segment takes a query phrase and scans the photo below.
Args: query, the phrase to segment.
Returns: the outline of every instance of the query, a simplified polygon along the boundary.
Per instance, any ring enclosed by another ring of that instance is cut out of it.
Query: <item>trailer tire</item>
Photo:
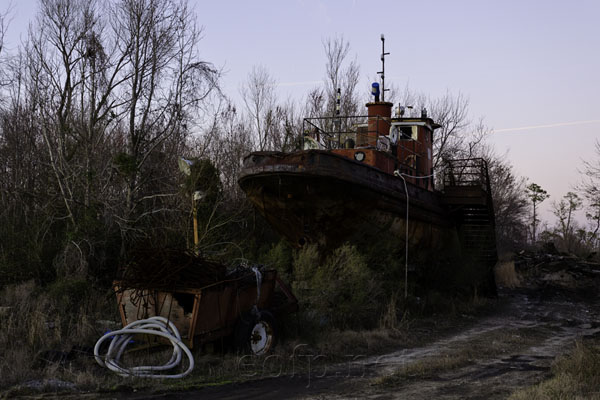
[[[261,355],[267,353],[272,350],[277,343],[278,335],[278,330],[276,320],[271,312],[265,310],[261,310],[257,313],[244,313],[238,320],[234,333],[234,343],[239,352],[250,353],[256,355]]]

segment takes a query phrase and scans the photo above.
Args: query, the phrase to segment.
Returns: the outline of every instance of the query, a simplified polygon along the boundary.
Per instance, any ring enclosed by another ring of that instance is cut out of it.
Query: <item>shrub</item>
[[[308,312],[313,314],[321,324],[326,324],[338,328],[356,328],[373,327],[378,320],[380,312],[380,284],[377,280],[375,275],[367,266],[365,259],[355,247],[346,244],[337,249],[320,264],[316,246],[310,246],[297,253],[294,262],[294,272],[295,276],[294,289]]]
[[[283,280],[288,282],[292,279],[293,255],[292,250],[287,242],[282,239],[276,244],[272,244],[271,247],[262,258],[261,263],[269,267],[277,270],[279,275]]]
[[[69,312],[78,309],[86,304],[90,300],[89,295],[92,289],[87,281],[83,279],[78,279],[64,278],[56,281],[47,287],[47,295],[51,298],[52,302],[59,312]]]

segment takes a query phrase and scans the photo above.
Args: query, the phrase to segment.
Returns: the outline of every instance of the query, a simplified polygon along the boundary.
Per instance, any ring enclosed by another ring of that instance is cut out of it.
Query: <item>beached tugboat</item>
[[[368,115],[309,118],[304,120],[303,150],[291,152],[253,152],[245,157],[239,183],[250,201],[274,228],[296,246],[314,243],[329,249],[347,241],[353,242],[370,235],[386,232],[397,237],[402,248],[407,241],[412,254],[417,251],[452,253],[454,257],[467,257],[482,268],[478,284],[483,280],[488,292],[494,292],[492,268],[497,259],[494,230],[494,214],[486,162],[482,159],[448,160],[437,179],[441,186],[436,188],[433,167],[433,143],[435,131],[439,126],[422,110],[419,117],[405,116],[405,108],[380,100],[379,84],[373,83],[374,101],[366,104]]]

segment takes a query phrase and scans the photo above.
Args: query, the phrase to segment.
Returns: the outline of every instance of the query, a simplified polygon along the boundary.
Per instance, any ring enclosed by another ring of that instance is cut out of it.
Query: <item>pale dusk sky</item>
[[[360,64],[364,90],[380,68],[381,34],[386,34],[386,50],[391,53],[386,60],[386,81],[435,97],[447,92],[464,94],[470,101],[470,115],[473,120],[483,118],[486,125],[495,130],[490,140],[500,154],[506,152],[517,173],[542,186],[552,195],[543,205],[543,218],[552,225],[554,219],[549,211],[552,200],[558,200],[578,182],[582,161],[595,159],[594,144],[600,137],[600,1],[533,1],[521,0],[485,1],[322,1],[300,0],[210,1],[190,0],[197,13],[199,25],[204,26],[204,37],[200,45],[204,59],[224,68],[223,87],[226,94],[239,102],[239,88],[254,65],[264,65],[279,84],[278,91],[281,99],[291,97],[299,100],[323,79],[325,60],[322,44],[324,39],[342,35],[351,45],[351,54]],[[37,11],[37,0],[0,0],[0,12],[12,4],[12,19],[6,39],[7,52],[15,51]]]

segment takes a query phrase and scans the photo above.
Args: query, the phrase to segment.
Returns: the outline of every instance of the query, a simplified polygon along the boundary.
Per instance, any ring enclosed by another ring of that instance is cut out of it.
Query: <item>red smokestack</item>
[[[376,146],[377,137],[381,135],[385,135],[389,134],[391,114],[393,103],[387,102],[371,102],[366,104],[368,111],[368,137],[367,144],[370,146]]]

